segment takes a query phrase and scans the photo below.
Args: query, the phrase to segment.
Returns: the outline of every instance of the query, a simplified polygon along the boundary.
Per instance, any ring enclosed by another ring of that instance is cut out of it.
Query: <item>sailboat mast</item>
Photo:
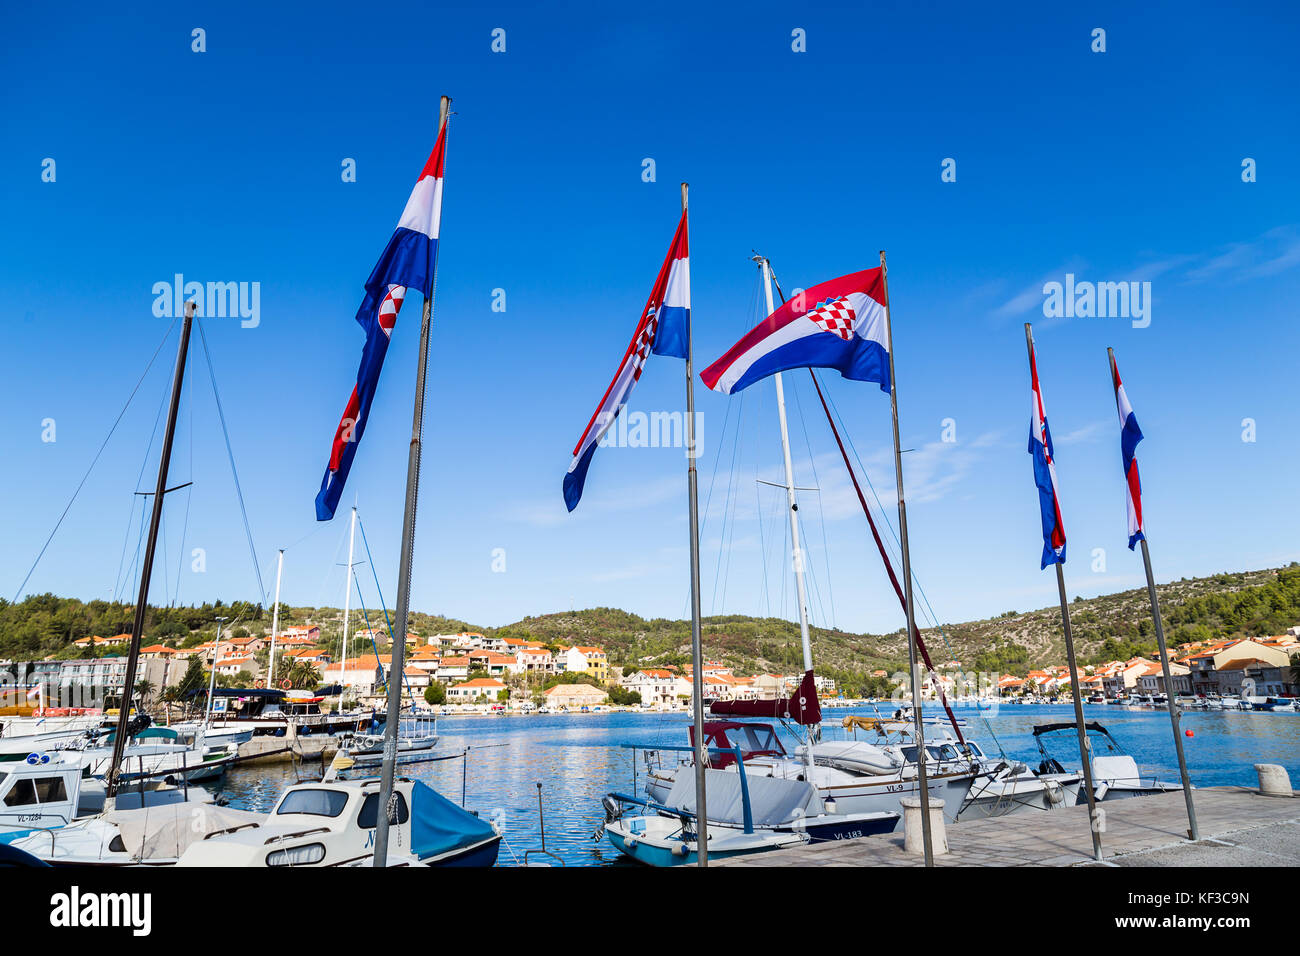
[[[273,623],[268,663],[268,672],[267,685],[268,689],[274,685],[276,637],[278,632],[281,580],[284,554],[284,549],[279,549],[278,556],[275,599],[273,614]]]
[[[351,514],[348,560],[345,573],[345,598],[343,632],[341,650],[341,658],[339,705],[340,714],[342,712],[344,696],[346,692],[345,680],[348,655],[348,648],[350,624],[350,601],[353,581],[352,576],[357,510],[354,504]]]
[[[196,306],[193,301],[186,303],[171,391],[167,422],[161,451],[150,524],[133,619],[132,631],[119,715],[112,753],[106,777],[106,809],[112,809],[118,787],[119,767],[123,755],[135,681],[154,560],[162,513],[190,337]]]
[[[708,867],[708,824],[706,782],[707,754],[704,729],[703,692],[703,661],[701,620],[697,469],[696,464],[695,412],[693,392],[693,321],[687,320],[687,350],[685,362],[686,388],[686,426],[688,475],[693,674],[693,720],[694,724],[697,824],[697,860],[700,867]],[[683,215],[688,216],[688,183],[681,183],[681,198]],[[686,232],[689,237],[689,219]]]
[[[785,481],[791,534],[793,567],[795,575],[804,671],[810,671],[813,666],[809,630],[803,555],[799,535],[798,512],[789,440],[782,373],[774,374],[784,463]],[[767,314],[774,312],[770,264],[766,258],[762,258],[761,267],[764,283]]]
[[[407,486],[404,508],[398,582],[389,677],[387,681],[387,706],[381,769],[380,807],[375,834],[373,865],[379,867],[387,866],[390,820],[390,805],[394,791],[398,728],[400,715],[405,646],[409,609],[424,416],[425,393],[433,296],[432,285],[423,305],[412,430],[408,454]],[[443,133],[448,120],[451,99],[443,95],[440,102],[439,134]],[[435,275],[437,250],[435,245],[429,275]]]

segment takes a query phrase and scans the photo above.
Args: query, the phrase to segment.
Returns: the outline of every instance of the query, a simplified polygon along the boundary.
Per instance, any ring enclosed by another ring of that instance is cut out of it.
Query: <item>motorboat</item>
[[[1155,777],[1142,777],[1135,759],[1123,750],[1111,734],[1098,722],[1088,722],[1084,724],[1089,740],[1095,801],[1159,794],[1183,790],[1181,783],[1162,781]],[[1048,741],[1059,735],[1074,740],[1078,727],[1072,722],[1035,725],[1033,732],[1036,744],[1043,757],[1043,768],[1064,772],[1064,767],[1048,750]]]
[[[379,813],[380,779],[370,778],[359,780],[330,780],[287,787],[270,813],[205,836],[202,840],[191,842],[180,855],[180,866],[258,867],[333,866],[373,863],[375,832]],[[495,864],[501,837],[495,826],[454,804],[421,782],[400,778],[395,783],[396,822],[390,825],[388,865],[483,867]]]

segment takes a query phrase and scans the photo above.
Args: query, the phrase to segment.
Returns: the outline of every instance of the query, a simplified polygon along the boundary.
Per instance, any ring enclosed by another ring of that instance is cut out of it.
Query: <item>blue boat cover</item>
[[[496,835],[492,826],[444,797],[427,785],[417,781],[413,784],[411,829],[412,849],[417,858],[422,859],[467,847]]]

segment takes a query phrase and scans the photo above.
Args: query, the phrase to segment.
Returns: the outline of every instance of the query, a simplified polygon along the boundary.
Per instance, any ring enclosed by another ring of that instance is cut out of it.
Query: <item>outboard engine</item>
[[[605,823],[613,822],[621,818],[623,810],[622,804],[611,795],[607,794],[602,799],[602,803],[605,813]]]

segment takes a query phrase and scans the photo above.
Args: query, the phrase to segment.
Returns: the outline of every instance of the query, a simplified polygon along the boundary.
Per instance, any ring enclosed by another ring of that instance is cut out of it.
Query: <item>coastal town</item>
[[[693,693],[693,667],[647,660],[614,664],[602,646],[544,642],[470,631],[422,637],[409,631],[401,684],[403,699],[417,707],[438,707],[445,713],[597,712],[614,707],[667,711],[690,709]],[[381,706],[392,678],[389,634],[373,628],[353,631],[350,644],[367,649],[344,656],[331,653],[317,623],[252,634],[243,628],[223,630],[218,640],[151,642],[140,649],[136,686],[157,711],[164,703],[205,704],[208,683],[224,688],[302,690],[335,700],[324,707]],[[1170,652],[1171,687],[1166,686],[1160,661],[1140,656],[1081,667],[1080,692],[1093,703],[1174,697],[1193,699],[1289,698],[1299,695],[1300,633],[1299,624],[1276,636],[1192,642]],[[121,694],[130,634],[108,637],[88,636],[72,642],[75,658],[0,662],[0,691],[9,691],[8,706],[39,697],[52,706],[99,707]],[[1048,665],[1019,674],[971,674],[958,660],[948,660],[922,678],[922,700],[1051,700],[1069,695],[1072,675],[1065,664]],[[766,672],[745,675],[723,660],[705,660],[702,673],[705,701],[777,701],[792,692],[803,675]],[[911,700],[908,673],[875,669],[869,676],[880,693],[865,698],[847,697],[830,677],[815,675],[816,690],[826,706],[858,704],[865,700]],[[195,675],[202,677],[199,694],[193,684]]]

